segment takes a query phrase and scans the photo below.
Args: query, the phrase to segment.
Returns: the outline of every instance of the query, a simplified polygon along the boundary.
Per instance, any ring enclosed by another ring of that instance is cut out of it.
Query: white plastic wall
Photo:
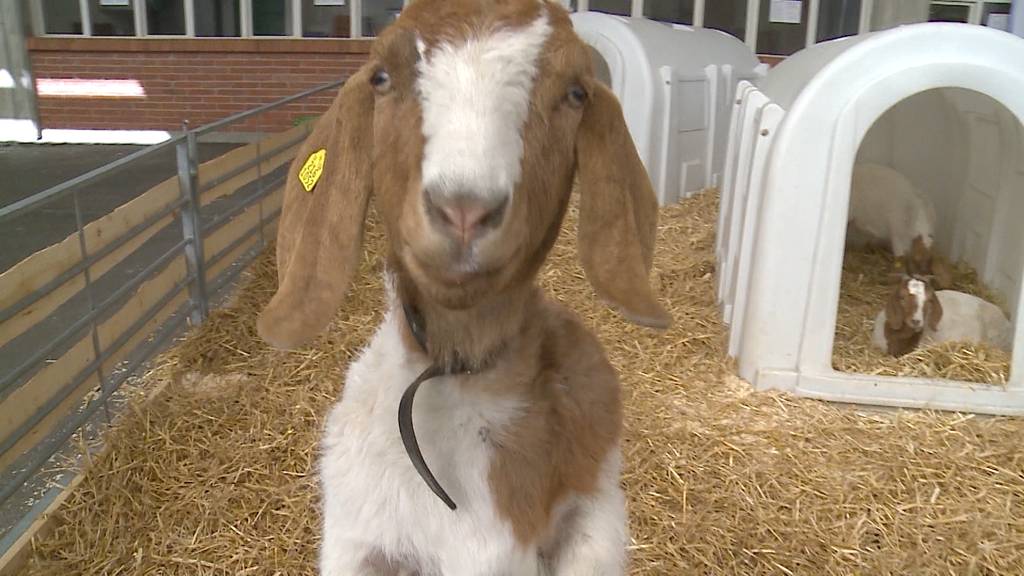
[[[763,388],[780,388],[811,397],[841,401],[1024,415],[1024,354],[1014,353],[1009,385],[1003,389],[948,381],[838,373],[831,366],[852,169],[858,159],[882,162],[901,170],[936,202],[940,218],[938,248],[973,265],[989,285],[1002,295],[1016,324],[1015,348],[1024,345],[1021,299],[1024,240],[1024,131],[1024,40],[1002,32],[970,25],[927,23],[815,45],[791,57],[771,71],[758,87],[741,84],[739,102],[734,106],[717,245],[720,299],[730,330],[730,353],[737,357],[740,376]]]
[[[592,48],[598,76],[605,79],[622,104],[626,121],[640,156],[649,174],[661,204],[667,204],[708,187],[719,185],[727,142],[726,129],[736,84],[740,81],[760,79],[767,69],[750,49],[736,38],[719,31],[668,25],[641,18],[630,18],[593,12],[582,12],[571,15],[576,31]]]

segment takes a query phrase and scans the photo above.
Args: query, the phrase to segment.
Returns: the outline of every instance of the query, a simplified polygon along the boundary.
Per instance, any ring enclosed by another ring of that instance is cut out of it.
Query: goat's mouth
[[[406,250],[403,260],[413,280],[430,296],[446,307],[455,308],[462,308],[470,306],[481,296],[489,292],[494,288],[496,280],[503,268],[499,265],[481,265],[470,257],[442,258],[435,259],[429,255],[420,256],[416,250]]]

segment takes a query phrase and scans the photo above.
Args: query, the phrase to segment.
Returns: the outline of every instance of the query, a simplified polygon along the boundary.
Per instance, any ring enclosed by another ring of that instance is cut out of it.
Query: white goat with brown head
[[[903,275],[891,293],[885,308],[876,315],[872,339],[874,346],[894,356],[900,356],[910,352],[918,346],[947,342],[957,342],[983,344],[1011,352],[1013,337],[1013,326],[998,306],[977,296],[953,290],[934,291],[930,277]]]
[[[853,244],[860,243],[863,235],[872,244],[877,244],[889,249],[910,275],[932,275],[940,289],[952,285],[952,272],[945,260],[935,253],[934,240],[937,222],[937,216],[933,202],[903,174],[888,166],[869,163],[859,163],[854,166],[850,194],[850,204],[848,228],[848,240]]]
[[[596,339],[567,308],[546,299],[534,280],[559,232],[576,176],[580,192],[579,250],[584,269],[597,294],[635,323],[664,328],[671,320],[648,286],[657,215],[656,199],[613,94],[593,77],[588,50],[574,33],[566,11],[555,2],[536,0],[416,0],[374,43],[369,63],[347,81],[327,114],[320,119],[289,174],[278,241],[279,289],[259,319],[260,334],[275,347],[297,347],[327,326],[357,270],[364,219],[371,196],[388,232],[389,309],[375,336],[349,368],[342,398],[327,419],[321,466],[324,514],[321,571],[334,576],[362,574],[475,575],[619,575],[625,571],[626,505],[619,483],[622,417],[618,379]],[[309,155],[325,149],[323,173],[310,193],[298,181],[300,166]],[[414,406],[411,396],[426,379]]]

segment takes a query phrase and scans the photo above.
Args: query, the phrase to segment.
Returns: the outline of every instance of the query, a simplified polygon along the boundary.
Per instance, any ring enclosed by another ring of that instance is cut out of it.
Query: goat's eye
[[[588,95],[582,86],[575,84],[568,89],[567,96],[569,104],[575,107],[581,107],[586,102]]]
[[[385,92],[390,88],[391,82],[390,75],[384,69],[379,69],[371,76],[370,83],[378,92]]]

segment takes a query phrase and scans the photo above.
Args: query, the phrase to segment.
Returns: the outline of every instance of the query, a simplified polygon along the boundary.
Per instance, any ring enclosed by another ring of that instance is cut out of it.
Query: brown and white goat
[[[534,279],[559,232],[576,176],[580,190],[579,249],[584,269],[597,294],[635,323],[661,328],[671,321],[648,285],[657,217],[656,199],[613,94],[594,78],[587,49],[573,31],[567,12],[555,2],[536,0],[416,0],[374,41],[370,61],[346,83],[301,150],[288,178],[277,248],[280,287],[257,322],[263,339],[282,349],[302,345],[324,329],[341,303],[358,267],[364,219],[371,197],[386,227],[389,250],[387,277],[389,308],[374,337],[349,368],[342,397],[328,417],[322,445],[323,531],[320,572],[333,576],[364,574],[471,575],[619,575],[625,572],[627,535],[625,499],[619,484],[622,412],[618,379],[597,340],[568,309],[545,298]],[[423,455],[455,509],[433,495],[408,457],[395,417],[411,382],[438,375],[424,384],[411,413]],[[320,149],[326,150],[322,176],[309,193],[298,182],[301,162]]]
[[[926,328],[937,329],[943,314],[943,310],[934,290],[926,279],[909,275],[902,275],[890,294],[885,306],[876,317],[871,341],[877,348],[897,357],[909,353],[919,345]]]
[[[974,295],[952,290],[934,291],[927,277],[904,276],[894,289],[886,306],[876,317],[872,341],[876,347],[895,356],[906,354],[919,345],[946,342],[966,342],[987,344],[1009,352],[1014,338],[1012,325],[998,306]]]

